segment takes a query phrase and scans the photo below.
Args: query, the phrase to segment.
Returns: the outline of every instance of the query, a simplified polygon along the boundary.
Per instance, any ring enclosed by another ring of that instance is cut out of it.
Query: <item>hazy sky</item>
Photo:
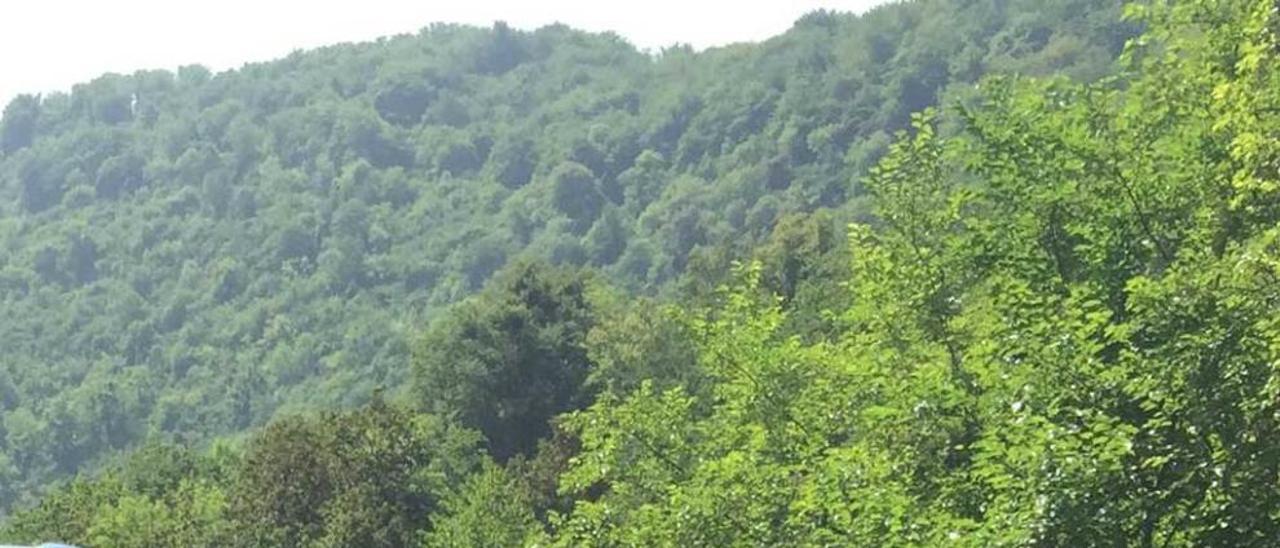
[[[487,25],[500,18],[515,27],[530,29],[557,21],[592,31],[613,30],[644,49],[686,42],[698,48],[766,38],[786,30],[801,14],[820,8],[859,12],[886,0],[366,0],[340,2],[329,0],[230,0],[194,2],[175,0],[27,0],[0,3],[0,107],[18,93],[63,90],[106,72],[130,73],[137,69],[167,68],[198,62],[216,70],[238,67],[246,62],[273,59],[295,50],[342,42],[367,40],[385,35],[410,32],[437,21]]]

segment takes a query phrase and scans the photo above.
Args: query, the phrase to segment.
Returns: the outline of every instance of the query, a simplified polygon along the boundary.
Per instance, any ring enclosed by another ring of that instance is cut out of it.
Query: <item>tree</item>
[[[433,516],[431,529],[426,535],[424,545],[432,547],[465,547],[514,546],[523,545],[540,531],[540,525],[534,515],[529,495],[509,475],[504,469],[489,463],[442,499],[440,511]]]
[[[85,235],[81,234],[70,238],[68,254],[66,263],[75,283],[79,285],[84,285],[94,282],[98,277],[97,261],[99,253],[97,244],[90,238]]]
[[[599,189],[595,176],[588,168],[578,163],[570,161],[560,164],[551,174],[553,189],[553,203],[556,208],[575,222],[575,226],[583,230],[589,227],[603,209],[605,200]]]
[[[0,118],[0,150],[6,154],[12,154],[31,145],[34,141],[39,113],[40,97],[26,94],[15,97],[9,102]]]
[[[36,213],[44,211],[60,203],[65,189],[65,174],[67,167],[65,163],[60,163],[44,154],[40,154],[23,158],[17,168],[17,179],[20,185],[20,201],[27,212]]]
[[[496,180],[505,186],[512,189],[522,187],[530,181],[537,165],[537,158],[533,143],[529,138],[517,137],[498,140],[488,160],[489,169]]]
[[[344,546],[407,546],[415,543],[429,513],[435,508],[441,489],[448,485],[451,476],[473,440],[429,417],[411,413],[376,400],[360,410],[345,414],[328,413],[311,419],[295,418],[275,422],[250,442],[231,495],[231,511],[238,523],[237,542],[249,544]]]
[[[613,264],[625,250],[629,235],[618,211],[612,207],[608,207],[587,233],[585,237],[585,243],[593,265],[603,266]]]
[[[444,416],[455,417],[463,424],[483,432],[492,455],[501,461],[534,450],[537,441],[550,433],[549,421],[557,414],[580,407],[590,400],[584,385],[591,366],[582,341],[595,320],[588,296],[589,282],[585,274],[530,261],[508,267],[476,298],[466,301],[435,322],[416,345],[414,363],[415,398],[423,408]]]
[[[117,199],[122,193],[135,190],[144,184],[143,160],[139,156],[132,154],[108,158],[98,170],[95,186],[98,198]]]
[[[22,511],[13,516],[0,531],[8,539],[18,539],[34,543],[53,539],[80,544],[148,546],[185,545],[223,545],[231,541],[226,498],[221,486],[226,479],[225,461],[213,455],[200,455],[176,446],[153,440],[100,476],[91,478],[80,478],[48,495],[36,506]]]
[[[480,73],[497,74],[502,74],[512,69],[525,60],[527,56],[523,43],[523,38],[520,32],[512,29],[506,22],[497,21],[484,41],[476,59],[476,68]]]
[[[434,95],[432,91],[424,82],[407,80],[385,83],[375,97],[374,106],[380,116],[389,123],[404,127],[416,126],[420,122]]]

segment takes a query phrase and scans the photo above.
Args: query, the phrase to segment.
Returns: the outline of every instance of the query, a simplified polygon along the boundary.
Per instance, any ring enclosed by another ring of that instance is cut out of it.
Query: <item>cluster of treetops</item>
[[[197,69],[101,79],[65,95],[16,99],[4,113],[0,193],[14,198],[0,218],[0,342],[0,495],[15,504],[0,529],[8,541],[62,540],[97,546],[758,546],[866,545],[1269,546],[1280,536],[1280,25],[1273,0],[1081,1],[921,1],[889,5],[860,16],[815,13],[765,44],[644,55],[617,39],[549,27],[532,33],[436,26],[419,36],[331,48],[212,77]]]
[[[1119,0],[929,1],[888,5],[861,16],[816,11],[773,40],[699,52],[680,47],[641,53],[617,36],[587,34],[556,25],[531,32],[435,25],[415,35],[321,49],[214,75],[199,66],[102,77],[64,93],[17,97],[0,118],[0,395],[0,509],[32,504],[50,484],[108,464],[152,436],[195,445],[260,427],[276,417],[361,406],[377,388],[407,386],[412,342],[431,319],[478,289],[509,261],[540,260],[565,267],[591,267],[626,294],[677,298],[685,271],[723,271],[721,256],[746,257],[784,217],[830,208],[843,222],[869,216],[866,194],[857,183],[915,113],[947,95],[971,95],[977,78],[989,72],[1072,75],[1087,82],[1106,74],[1136,25],[1120,20]],[[716,278],[687,277],[711,285]]]

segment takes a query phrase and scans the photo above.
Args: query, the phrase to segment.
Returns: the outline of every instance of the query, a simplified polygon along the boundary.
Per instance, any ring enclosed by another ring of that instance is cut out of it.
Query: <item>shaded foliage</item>
[[[414,399],[427,410],[450,417],[485,434],[491,454],[501,460],[535,449],[537,441],[551,433],[550,420],[557,415],[589,404],[589,394],[585,386],[591,367],[584,339],[596,320],[589,298],[589,281],[582,273],[550,267],[540,263],[518,263],[495,277],[490,287],[434,322],[418,343],[414,361]]]

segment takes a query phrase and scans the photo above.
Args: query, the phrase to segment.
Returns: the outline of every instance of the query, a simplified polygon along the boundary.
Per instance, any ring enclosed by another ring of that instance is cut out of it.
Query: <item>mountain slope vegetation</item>
[[[432,317],[481,288],[507,264],[531,261],[594,269],[626,295],[712,294],[729,262],[770,241],[778,253],[794,242],[841,248],[842,223],[871,214],[859,181],[913,113],[942,100],[974,97],[972,84],[987,73],[1064,74],[1085,82],[1104,76],[1136,25],[1120,21],[1117,1],[984,1],[921,1],[884,6],[859,16],[817,11],[771,41],[696,52],[680,47],[642,53],[616,36],[587,34],[556,25],[531,32],[435,25],[418,34],[329,47],[217,74],[198,66],[99,77],[66,93],[19,97],[6,106],[0,126],[0,446],[0,507],[32,502],[45,485],[100,466],[149,438],[198,443],[263,425],[277,415],[357,406],[380,387],[408,395],[414,340]],[[775,252],[778,288],[791,292],[806,267]],[[568,393],[543,415],[587,403]],[[820,302],[824,292],[803,290],[794,298]],[[795,329],[824,322],[815,309]],[[570,376],[585,384],[585,369]],[[821,223],[805,216],[821,209]]]
[[[915,112],[856,188],[861,199],[837,207],[784,211],[758,239],[701,247],[674,281],[646,296],[608,270],[532,255],[507,262],[476,292],[433,316],[407,352],[404,388],[372,392],[360,407],[280,416],[261,429],[201,446],[155,438],[125,458],[59,486],[8,518],[0,534],[20,540],[56,538],[102,546],[863,546],[1272,546],[1280,535],[1280,320],[1280,146],[1280,13],[1273,0],[1190,0],[1131,3],[1123,17],[1145,29],[1122,48],[1113,71],[1098,78],[989,74],[944,106]]]

